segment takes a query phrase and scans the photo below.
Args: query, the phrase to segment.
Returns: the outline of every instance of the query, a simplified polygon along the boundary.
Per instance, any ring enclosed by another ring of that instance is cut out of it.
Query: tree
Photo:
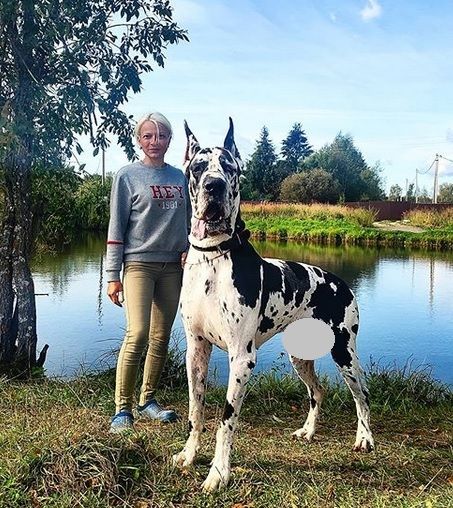
[[[439,191],[438,202],[441,203],[453,203],[453,184],[445,183],[440,185]]]
[[[337,203],[340,197],[340,186],[329,173],[322,169],[313,169],[303,172],[290,175],[281,183],[280,199],[283,201],[309,203],[315,202],[326,203]]]
[[[384,190],[383,179],[381,175],[382,171],[381,165],[378,161],[373,167],[368,167],[362,170],[361,175],[360,175],[363,182],[364,186],[360,200],[375,201],[381,200],[385,199],[385,194]]]
[[[282,142],[281,155],[286,167],[291,168],[292,172],[296,172],[299,165],[302,161],[313,153],[312,146],[308,143],[306,135],[300,123],[295,123],[291,129],[287,137]]]
[[[277,197],[279,189],[279,183],[276,177],[276,167],[277,157],[275,152],[275,148],[269,136],[269,132],[266,126],[263,126],[255,150],[246,164],[242,185],[241,192],[243,199],[264,199],[273,200]]]
[[[388,199],[390,201],[401,201],[402,197],[402,188],[397,184],[395,184],[390,187]]]
[[[81,148],[75,139],[82,134],[88,134],[95,148],[94,153],[109,145],[108,133],[114,134],[130,159],[134,157],[130,119],[121,109],[130,92],[138,93],[141,88],[141,74],[152,70],[151,61],[164,66],[164,52],[168,45],[188,38],[172,19],[172,11],[168,0],[124,0],[0,0],[0,163],[3,192],[3,219],[0,242],[0,364],[7,370],[17,369],[27,374],[44,363],[46,349],[36,359],[36,315],[33,282],[29,266],[29,257],[32,244],[31,169],[38,164],[56,166],[71,156],[74,149],[80,153]]]
[[[362,177],[362,173],[366,170],[369,169],[360,151],[354,146],[353,139],[350,135],[345,135],[340,132],[330,145],[326,145],[322,148],[303,161],[301,167],[302,171],[312,169],[320,168],[330,173],[335,180],[339,183],[342,194],[345,201],[355,201],[359,200],[366,190],[366,184]]]
[[[418,203],[432,203],[432,197],[425,187],[424,186],[418,195],[417,199]]]
[[[406,201],[409,202],[415,202],[415,185],[416,184],[413,183],[409,184],[406,194]]]

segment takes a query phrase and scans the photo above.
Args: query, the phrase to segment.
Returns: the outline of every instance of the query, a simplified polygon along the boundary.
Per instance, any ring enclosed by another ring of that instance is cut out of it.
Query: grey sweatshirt
[[[181,170],[169,165],[159,168],[150,168],[139,161],[121,168],[116,175],[112,186],[110,202],[110,218],[108,232],[106,269],[108,282],[120,280],[120,273],[123,263],[127,261],[160,262],[179,262],[181,253],[188,249],[188,233],[190,222],[190,203],[186,179]]]

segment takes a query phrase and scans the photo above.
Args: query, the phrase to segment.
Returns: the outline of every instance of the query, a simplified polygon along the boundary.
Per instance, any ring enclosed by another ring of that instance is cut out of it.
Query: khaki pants
[[[141,358],[147,347],[139,404],[143,405],[154,396],[166,359],[172,325],[177,311],[182,281],[182,269],[180,263],[134,262],[125,263],[123,286],[127,325],[125,337],[119,354],[116,373],[115,403],[117,412],[123,410],[132,411],[136,380]]]

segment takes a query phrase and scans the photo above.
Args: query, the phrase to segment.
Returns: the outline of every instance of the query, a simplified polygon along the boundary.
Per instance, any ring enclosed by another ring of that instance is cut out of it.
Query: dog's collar
[[[191,245],[195,250],[207,252],[222,251],[227,251],[234,250],[240,248],[243,244],[243,242],[247,241],[250,237],[250,232],[247,228],[237,232],[229,239],[224,241],[217,245],[209,247],[202,247],[196,246],[192,244]]]

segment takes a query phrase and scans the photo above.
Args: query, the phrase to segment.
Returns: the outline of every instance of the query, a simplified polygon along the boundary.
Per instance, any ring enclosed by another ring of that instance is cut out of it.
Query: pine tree
[[[287,137],[282,142],[281,154],[285,164],[288,168],[292,168],[292,172],[297,171],[297,168],[302,161],[313,153],[312,147],[308,142],[306,135],[300,123],[295,123],[291,129]]]
[[[277,159],[275,147],[270,139],[267,127],[263,125],[255,150],[246,164],[241,190],[243,199],[251,199],[255,200],[262,199],[274,200],[277,196],[279,191],[279,182],[276,181],[276,165]]]

